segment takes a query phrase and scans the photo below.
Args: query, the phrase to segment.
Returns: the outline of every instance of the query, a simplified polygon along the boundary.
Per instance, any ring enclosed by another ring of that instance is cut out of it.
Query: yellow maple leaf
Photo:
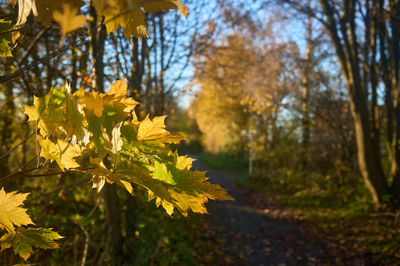
[[[2,187],[0,193],[0,229],[4,229],[10,232],[14,232],[14,225],[19,226],[24,225],[33,224],[32,220],[27,213],[26,214],[27,209],[21,207],[26,198],[30,193],[21,193],[15,192],[6,193]]]
[[[115,103],[124,105],[123,106],[123,111],[128,113],[134,109],[139,103],[133,99],[131,98],[126,97],[127,95],[127,85],[125,79],[121,79],[114,82],[107,93],[104,97],[104,104],[108,104],[110,105]]]
[[[176,150],[173,154],[174,157],[176,162],[176,168],[180,170],[186,169],[190,170],[192,167],[192,163],[197,160],[186,155],[187,156],[179,156],[177,151]]]
[[[164,128],[166,127],[164,121],[167,116],[162,116],[154,117],[152,121],[147,114],[145,119],[140,122],[138,130],[137,138],[144,141],[159,140],[166,143],[178,143],[185,138],[179,134],[174,134],[169,132]]]
[[[143,11],[150,13],[155,13],[160,11],[165,12],[169,11],[171,9],[178,9],[182,15],[186,17],[188,13],[188,9],[182,2],[175,0],[153,0],[149,1],[141,0],[110,0],[106,1],[102,0],[94,0],[93,3],[99,15],[105,17],[105,23],[108,33],[117,30],[120,25],[123,29],[124,34],[129,40],[132,36],[137,37],[149,37],[145,20],[145,14]]]
[[[102,117],[104,108],[107,105],[116,105],[120,106],[123,111],[128,114],[134,109],[138,102],[131,98],[126,97],[127,95],[127,85],[125,79],[117,81],[113,83],[109,90],[106,94],[102,93],[94,92],[86,92],[82,88],[73,94],[78,97],[81,104],[83,104],[87,110],[92,110],[97,117]]]
[[[179,1],[175,0],[154,0],[152,1],[140,0],[141,3],[146,12],[152,13],[160,11],[167,12],[171,9],[178,9],[183,16],[187,18],[188,12],[188,7],[183,3]]]
[[[68,32],[71,32],[81,27],[85,24],[86,20],[86,16],[79,14],[79,10],[76,8],[71,6],[67,3],[64,4],[63,5],[63,11],[61,12],[57,10],[56,9],[53,13],[53,17],[55,21],[59,23],[62,30],[62,35],[61,39],[63,40]]]
[[[114,82],[107,93],[107,95],[114,95],[115,98],[122,98],[126,97],[127,93],[127,84],[125,80],[126,79],[121,79]]]
[[[74,95],[79,97],[79,99],[80,103],[84,105],[86,109],[91,110],[92,110],[97,117],[101,117],[103,112],[104,106],[104,102],[103,98],[104,94],[99,93],[95,92],[85,92],[84,89],[80,89],[74,93]]]
[[[28,121],[36,121],[38,120],[40,116],[39,111],[40,104],[40,100],[38,97],[34,96],[34,105],[32,106],[24,105],[24,113],[29,117]]]
[[[161,116],[155,117],[152,121],[149,117],[149,115],[148,114],[144,120],[140,122],[137,136],[139,140],[153,140],[161,138],[161,136],[162,136],[169,132],[164,128],[166,127],[164,121],[166,117],[167,116]]]
[[[51,161],[56,161],[59,166],[62,170],[74,168],[81,166],[73,159],[81,154],[75,150],[74,146],[70,143],[60,139],[57,140],[57,144],[53,142],[47,138],[43,138],[38,135],[38,141],[42,149],[40,155],[45,158]]]

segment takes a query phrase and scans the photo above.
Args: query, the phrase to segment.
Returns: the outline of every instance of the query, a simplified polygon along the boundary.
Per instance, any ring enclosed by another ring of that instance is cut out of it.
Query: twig
[[[59,172],[48,173],[40,174],[27,174],[21,173],[19,174],[25,177],[39,177],[50,176],[62,174],[66,173],[61,171]]]
[[[73,172],[88,173],[87,171],[91,169],[92,168],[80,169],[70,169],[63,172],[64,171],[59,171],[60,170],[55,168],[34,167],[36,168],[32,168],[25,170],[20,170],[16,172],[0,178],[0,182],[4,181],[11,178],[12,177],[16,176],[33,177],[39,177],[56,175],[65,173],[69,172]],[[28,173],[37,170],[44,170],[42,169],[57,171],[59,172],[55,172],[49,173],[33,174],[26,174]]]
[[[82,230],[85,235],[85,242],[84,247],[83,254],[81,262],[81,266],[84,266],[86,261],[88,247],[89,241],[89,235],[86,229],[81,225],[79,225],[80,229]]]
[[[34,134],[35,136],[35,132],[32,133],[24,140],[8,151],[4,154],[0,156],[0,160],[4,158],[19,147],[20,146],[27,142]]]
[[[37,156],[32,157],[32,159],[31,159],[24,165],[18,169],[18,172],[20,172],[24,170],[26,166],[27,167],[32,161],[34,161],[36,157]]]
[[[50,27],[50,24],[49,24],[38,33],[29,45],[27,49],[24,53],[22,57],[17,60],[17,64],[19,65],[23,63],[30,53],[36,44],[40,39],[47,31]]]
[[[0,177],[0,182],[2,182],[12,177],[22,175],[20,174],[25,173],[33,171],[39,169],[37,168],[33,168],[23,171],[18,171],[14,173],[8,175],[1,178]]]

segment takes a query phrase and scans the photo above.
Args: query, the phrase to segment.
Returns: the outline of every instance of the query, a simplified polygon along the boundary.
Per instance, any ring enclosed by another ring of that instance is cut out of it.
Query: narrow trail
[[[209,224],[224,241],[229,255],[231,259],[223,263],[234,265],[337,265],[334,261],[328,254],[322,244],[310,238],[307,234],[301,227],[291,224],[286,221],[279,219],[268,213],[267,209],[260,209],[255,207],[240,187],[235,184],[234,179],[241,174],[229,171],[214,169],[197,160],[194,164],[195,168],[202,171],[207,171],[210,182],[219,184],[228,191],[235,201],[215,202],[209,204]]]

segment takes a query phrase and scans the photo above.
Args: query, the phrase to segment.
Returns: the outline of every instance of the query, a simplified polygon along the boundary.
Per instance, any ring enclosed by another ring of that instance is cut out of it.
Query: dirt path
[[[335,261],[328,255],[323,245],[311,239],[304,230],[300,227],[277,218],[266,209],[256,208],[244,191],[233,182],[234,178],[241,175],[238,173],[214,169],[196,160],[195,166],[198,170],[207,171],[210,178],[210,182],[219,184],[229,192],[235,199],[235,201],[227,202],[214,202],[209,204],[209,221],[210,225],[216,232],[220,238],[224,239],[226,250],[230,256],[230,261],[225,261],[226,264],[239,265],[336,265]]]

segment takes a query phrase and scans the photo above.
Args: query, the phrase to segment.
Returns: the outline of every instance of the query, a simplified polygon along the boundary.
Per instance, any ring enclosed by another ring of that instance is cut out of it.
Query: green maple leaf
[[[0,193],[0,229],[6,230],[10,232],[14,231],[14,225],[18,226],[23,225],[33,224],[32,220],[27,213],[26,214],[27,209],[21,207],[21,206],[25,200],[29,193],[21,193],[15,192],[6,193],[2,187]]]
[[[190,210],[197,213],[206,213],[207,211],[204,205],[209,199],[220,200],[233,200],[219,185],[213,185],[208,182],[204,172],[190,170],[193,159],[183,156],[174,155],[169,162],[154,162],[153,171],[144,170],[140,165],[124,159],[116,168],[116,172],[120,173],[119,178],[123,178],[127,181],[137,184],[147,189],[149,200],[156,199],[156,205],[161,206],[166,210],[169,215],[172,215],[174,208],[178,209],[185,217]]]
[[[60,246],[54,241],[63,238],[59,234],[51,229],[45,228],[26,228],[20,227],[14,232],[10,232],[2,236],[0,239],[1,248],[0,251],[4,250],[11,247],[14,251],[14,253],[20,255],[25,261],[29,258],[33,252],[33,248],[52,249],[58,248]]]

